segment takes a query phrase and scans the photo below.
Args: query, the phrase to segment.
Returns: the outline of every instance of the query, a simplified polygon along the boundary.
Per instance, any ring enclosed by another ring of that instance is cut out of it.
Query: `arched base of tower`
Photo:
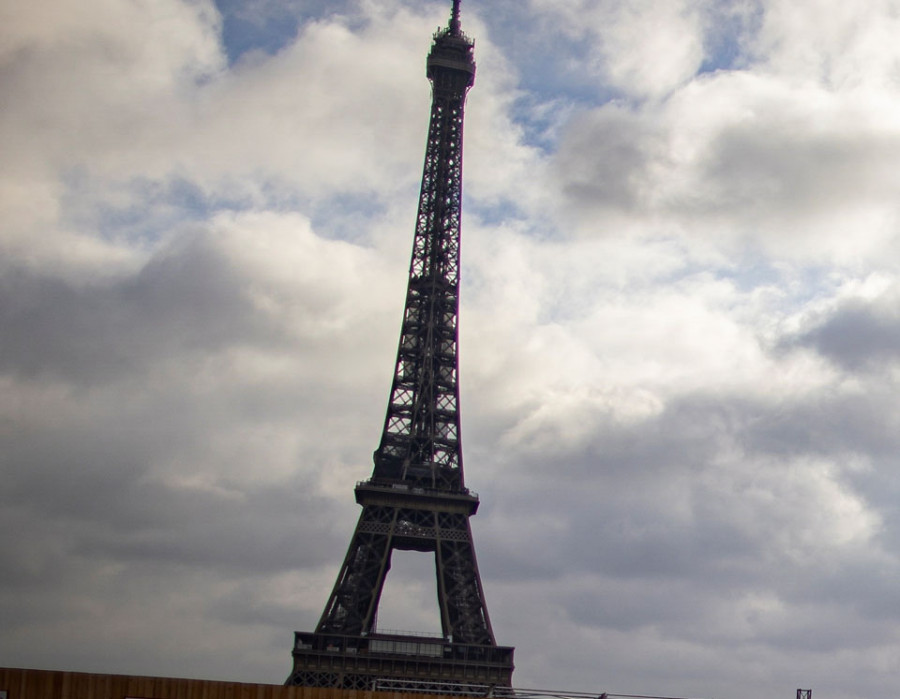
[[[513,668],[513,647],[490,646],[454,643],[440,638],[379,634],[360,637],[296,632],[293,654],[294,667],[285,685],[326,687],[346,689],[404,691],[423,693],[485,695],[491,687],[510,687]]]

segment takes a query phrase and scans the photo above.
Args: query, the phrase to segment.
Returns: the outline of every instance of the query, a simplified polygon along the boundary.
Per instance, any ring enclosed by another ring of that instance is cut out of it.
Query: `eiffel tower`
[[[459,0],[454,0],[448,26],[437,30],[427,61],[427,76],[432,84],[432,105],[405,306],[396,363],[381,443],[375,452],[372,477],[355,487],[356,501],[363,509],[338,577],[315,632],[295,634],[292,671],[285,684],[370,690],[387,681],[393,690],[442,692],[465,685],[511,686],[514,648],[496,646],[476,561],[469,519],[478,510],[479,498],[464,485],[458,404],[458,324],[464,99],[475,78],[474,43],[460,29]],[[394,549],[434,553],[442,637],[433,637],[379,632],[376,623],[379,601]]]

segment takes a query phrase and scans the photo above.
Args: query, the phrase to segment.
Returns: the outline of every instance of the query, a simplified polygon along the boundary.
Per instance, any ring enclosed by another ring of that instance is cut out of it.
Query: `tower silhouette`
[[[296,632],[292,672],[285,684],[371,690],[378,680],[390,680],[390,688],[437,692],[451,684],[511,685],[514,648],[496,646],[476,561],[469,519],[478,510],[479,497],[465,487],[460,437],[458,374],[458,324],[464,104],[475,75],[474,44],[460,29],[459,0],[453,1],[449,25],[436,31],[427,61],[427,76],[432,85],[432,105],[402,327],[387,412],[371,478],[355,486],[356,501],[363,509],[338,576],[315,633]],[[433,638],[394,632],[381,634],[376,627],[378,605],[394,549],[434,552],[442,636]]]

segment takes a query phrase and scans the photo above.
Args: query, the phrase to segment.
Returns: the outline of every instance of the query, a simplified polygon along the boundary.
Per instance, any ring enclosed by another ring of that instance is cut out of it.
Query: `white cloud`
[[[539,15],[545,15],[551,29],[586,45],[584,59],[571,67],[630,95],[654,98],[661,97],[691,78],[700,67],[704,57],[703,10],[702,3],[643,0],[639,2],[621,2],[603,3],[587,0],[562,4],[548,0],[532,0],[532,6]]]
[[[895,113],[900,103],[896,94],[860,100],[812,86],[794,88],[777,78],[734,71],[696,79],[660,106],[631,110],[610,103],[583,116],[566,136],[554,166],[573,212],[582,212],[578,226],[593,232],[607,219],[614,225],[623,211],[644,222],[644,235],[655,236],[660,228],[694,240],[689,245],[710,245],[738,255],[749,246],[762,246],[765,253],[803,261],[832,261],[853,266],[892,255],[897,213],[895,193],[899,185],[891,165],[900,142],[884,120],[885,109]]]
[[[765,5],[762,23],[754,47],[761,65],[795,84],[807,82],[826,86],[830,89],[843,92],[865,87],[895,91],[898,86],[898,71],[900,55],[894,39],[900,21],[895,0],[878,0],[859,6],[828,0],[811,0],[799,4],[781,0],[769,0]]]

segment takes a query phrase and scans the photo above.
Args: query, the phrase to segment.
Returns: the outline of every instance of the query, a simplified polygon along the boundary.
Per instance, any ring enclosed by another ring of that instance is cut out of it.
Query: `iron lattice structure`
[[[513,648],[496,646],[478,572],[469,519],[478,509],[479,497],[465,487],[460,436],[458,373],[458,326],[464,105],[475,75],[474,44],[460,29],[459,0],[454,0],[448,26],[437,31],[427,61],[427,76],[432,85],[432,105],[404,313],[394,374],[381,442],[374,454],[373,477],[355,486],[356,499],[363,509],[334,587],[315,632],[295,634],[294,668],[286,684],[371,689],[377,680],[388,679],[421,692],[423,683],[446,688],[447,682],[510,686],[513,667]],[[399,549],[434,553],[442,636],[433,638],[379,633],[376,626],[378,605],[393,551]]]

